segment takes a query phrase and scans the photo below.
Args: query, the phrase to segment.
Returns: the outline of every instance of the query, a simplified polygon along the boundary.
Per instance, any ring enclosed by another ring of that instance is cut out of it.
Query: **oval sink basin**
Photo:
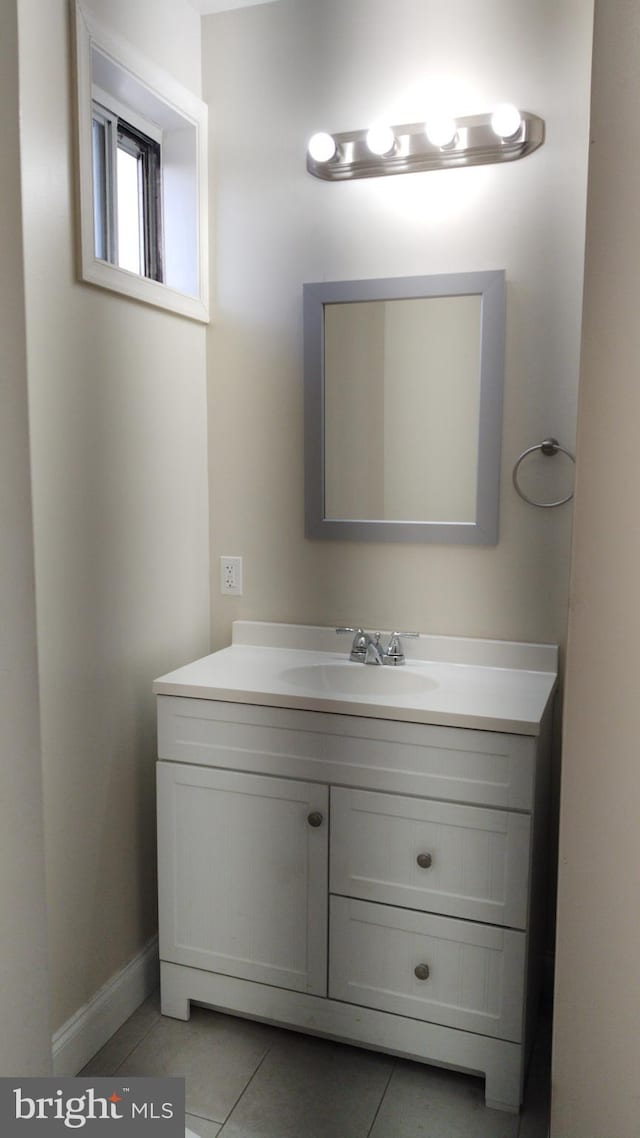
[[[320,696],[329,694],[343,697],[349,695],[394,697],[424,693],[438,686],[432,679],[402,668],[346,663],[311,665],[287,669],[281,673],[281,678],[291,685]]]

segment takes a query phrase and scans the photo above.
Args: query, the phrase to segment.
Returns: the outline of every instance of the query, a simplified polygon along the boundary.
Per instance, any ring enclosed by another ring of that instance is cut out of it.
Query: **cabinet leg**
[[[487,1108],[493,1109],[505,1112],[507,1113],[518,1114],[520,1110],[520,1106],[513,1103],[506,1103],[485,1097],[485,1104]]]
[[[163,963],[161,963],[161,981],[160,985],[161,1005],[161,1014],[184,1021],[190,1020],[190,999],[183,994],[179,981]]]
[[[167,1016],[186,1021],[190,1020],[190,1001],[181,997],[176,997],[161,990],[161,1014]]]
[[[190,1020],[190,1001],[181,997],[176,997],[161,990],[161,1014],[167,1016],[186,1021]]]
[[[521,1060],[514,1061],[504,1060],[488,1067],[486,1071],[485,1092],[485,1104],[489,1108],[515,1114],[519,1113],[522,1097],[522,1079]]]

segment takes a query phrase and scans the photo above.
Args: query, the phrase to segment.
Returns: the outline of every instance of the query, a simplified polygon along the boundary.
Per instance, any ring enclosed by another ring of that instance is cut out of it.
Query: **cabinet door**
[[[299,991],[326,996],[328,790],[325,786],[160,761],[158,771],[159,921],[160,959]]]

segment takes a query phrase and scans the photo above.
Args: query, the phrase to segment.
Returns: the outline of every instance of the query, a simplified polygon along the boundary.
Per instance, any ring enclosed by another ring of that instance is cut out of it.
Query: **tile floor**
[[[484,1107],[484,1080],[282,1030],[193,1006],[189,1023],[161,1017],[157,993],[142,1005],[82,1071],[81,1075],[173,1075],[186,1077],[186,1125],[200,1138],[443,1138],[548,1138],[550,1014],[548,1008],[542,1014],[527,1084],[524,1107],[519,1118]]]

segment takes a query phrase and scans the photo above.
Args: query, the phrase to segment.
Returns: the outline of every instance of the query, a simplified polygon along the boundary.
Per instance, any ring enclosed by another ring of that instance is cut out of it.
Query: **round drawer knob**
[[[317,811],[312,811],[308,816],[308,822],[310,826],[316,828],[320,827],[323,821],[323,814]]]
[[[414,974],[418,980],[424,981],[428,979],[430,974],[429,965],[422,963],[416,966],[414,970]]]
[[[430,868],[432,865],[432,855],[429,853],[420,853],[417,857],[417,863],[421,868],[426,869]]]

